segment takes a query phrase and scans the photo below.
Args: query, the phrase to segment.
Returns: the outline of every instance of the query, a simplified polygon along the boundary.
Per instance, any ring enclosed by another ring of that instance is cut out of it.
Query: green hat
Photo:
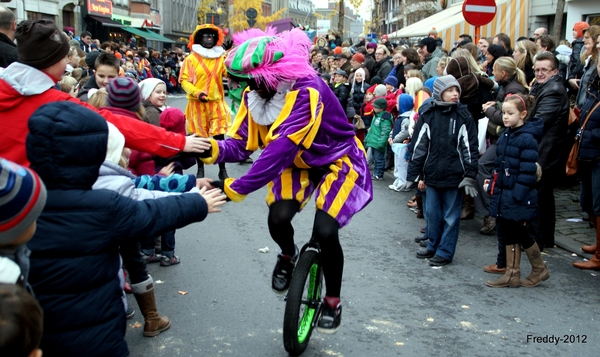
[[[269,50],[267,44],[273,40],[273,37],[263,36],[265,37],[258,37],[243,43],[239,46],[233,49],[228,56],[225,62],[227,68],[230,73],[240,77],[253,78],[253,74],[260,74],[259,67],[276,62],[283,57],[283,53]]]
[[[387,107],[387,103],[386,99],[382,98],[377,98],[373,103],[373,107],[376,108],[385,110]]]

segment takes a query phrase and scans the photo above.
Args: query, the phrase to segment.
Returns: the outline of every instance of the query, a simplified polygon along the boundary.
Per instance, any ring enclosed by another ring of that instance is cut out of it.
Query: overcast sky
[[[371,12],[370,11],[372,4],[372,0],[363,0],[363,2],[358,12],[363,20],[370,20],[371,16]],[[327,8],[327,6],[328,0],[313,0],[311,1],[315,4],[316,8]],[[347,7],[351,7],[350,3],[346,0],[346,5]],[[353,9],[355,12],[356,14],[356,10]]]

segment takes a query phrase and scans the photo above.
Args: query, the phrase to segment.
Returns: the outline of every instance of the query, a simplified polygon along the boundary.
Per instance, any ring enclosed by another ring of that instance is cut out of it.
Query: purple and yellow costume
[[[315,75],[297,80],[286,96],[284,108],[271,126],[257,125],[248,109],[248,89],[244,94],[241,106],[232,127],[228,133],[229,138],[223,141],[212,140],[212,156],[202,160],[206,163],[225,162],[238,162],[247,158],[260,147],[265,149],[245,175],[238,179],[226,178],[224,187],[226,195],[233,201],[241,201],[248,194],[268,184],[267,204],[282,200],[297,200],[303,207],[317,188],[316,206],[337,220],[341,227],[348,224],[353,215],[365,207],[372,199],[372,184],[363,146],[355,137],[352,126],[348,122],[344,111],[336,97],[320,78]],[[329,168],[317,187],[309,180],[308,168]]]

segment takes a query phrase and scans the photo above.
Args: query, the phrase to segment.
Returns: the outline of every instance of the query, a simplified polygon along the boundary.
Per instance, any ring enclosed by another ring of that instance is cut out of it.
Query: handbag
[[[578,168],[578,159],[579,149],[583,132],[588,121],[590,117],[600,104],[599,101],[588,113],[576,137],[576,140],[572,148],[567,161],[566,166],[566,174],[569,176],[576,175]]]
[[[360,130],[362,130],[366,128],[365,124],[361,116],[356,115],[354,118],[355,118],[354,125],[355,129]]]
[[[571,107],[569,113],[569,117],[568,124],[569,126],[577,122],[577,124],[580,120],[580,114],[581,110],[577,107]]]

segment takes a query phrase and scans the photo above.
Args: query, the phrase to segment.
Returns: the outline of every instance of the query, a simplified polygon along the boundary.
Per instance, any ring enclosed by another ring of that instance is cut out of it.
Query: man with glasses
[[[541,248],[554,246],[555,214],[555,204],[553,190],[555,184],[564,176],[566,159],[562,152],[567,149],[567,131],[569,111],[569,100],[566,90],[558,73],[559,62],[555,55],[550,52],[542,52],[537,55],[534,65],[535,81],[529,93],[535,97],[535,102],[528,117],[541,117],[544,122],[544,134],[539,143],[539,163],[542,169],[542,177],[537,186],[538,194],[538,217],[532,221],[529,227],[530,233]]]
[[[389,53],[388,49],[383,45],[379,45],[375,52],[375,59],[376,63],[372,73],[373,77],[378,77],[382,79],[382,80],[386,78],[392,69],[392,65],[388,59]]]

